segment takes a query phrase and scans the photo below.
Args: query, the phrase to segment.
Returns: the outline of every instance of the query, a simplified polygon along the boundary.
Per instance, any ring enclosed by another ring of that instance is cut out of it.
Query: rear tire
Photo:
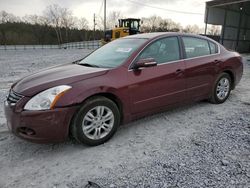
[[[94,146],[102,144],[109,140],[113,136],[117,129],[120,123],[120,113],[118,108],[116,104],[111,100],[105,97],[97,96],[87,100],[73,118],[70,131],[73,137],[79,142],[90,146]]]
[[[210,100],[211,103],[218,104],[224,103],[226,101],[230,94],[232,86],[232,80],[229,74],[225,73],[221,73],[216,80],[215,84],[213,88]]]

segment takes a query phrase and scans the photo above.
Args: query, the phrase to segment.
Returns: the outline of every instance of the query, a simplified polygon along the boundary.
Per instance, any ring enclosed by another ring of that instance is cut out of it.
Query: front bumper
[[[19,112],[14,109],[16,108],[11,106],[5,101],[4,109],[7,121],[8,128],[12,132],[17,136],[30,141],[40,143],[60,142],[65,140],[68,136],[70,123],[73,116],[77,109],[76,105],[72,107],[59,108],[51,110],[39,111],[21,111]]]

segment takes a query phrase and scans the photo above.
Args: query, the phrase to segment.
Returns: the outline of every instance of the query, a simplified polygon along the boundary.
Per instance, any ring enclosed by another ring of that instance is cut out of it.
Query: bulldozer
[[[104,34],[104,38],[102,42],[104,44],[119,38],[124,37],[126,36],[140,33],[140,28],[141,20],[139,19],[132,18],[129,18],[125,19],[119,19],[119,26],[114,28],[110,30],[106,30]]]

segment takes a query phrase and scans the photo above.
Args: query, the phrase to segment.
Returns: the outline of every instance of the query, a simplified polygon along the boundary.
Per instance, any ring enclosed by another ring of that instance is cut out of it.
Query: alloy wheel
[[[105,106],[96,106],[88,111],[84,117],[82,123],[82,130],[86,137],[93,140],[98,140],[103,138],[109,134],[112,129],[114,125],[114,115],[111,109]]]
[[[230,81],[228,80],[229,79],[224,77],[220,79],[217,85],[216,92],[216,94],[219,100],[223,100],[228,96],[230,88]]]

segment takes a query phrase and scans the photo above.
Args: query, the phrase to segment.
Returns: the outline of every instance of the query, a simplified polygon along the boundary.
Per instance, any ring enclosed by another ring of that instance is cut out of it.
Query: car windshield
[[[98,49],[88,56],[79,62],[78,64],[83,65],[95,67],[112,68],[117,67],[123,63],[124,63],[127,58],[136,50],[147,40],[145,39],[118,39],[114,41],[109,43]]]

